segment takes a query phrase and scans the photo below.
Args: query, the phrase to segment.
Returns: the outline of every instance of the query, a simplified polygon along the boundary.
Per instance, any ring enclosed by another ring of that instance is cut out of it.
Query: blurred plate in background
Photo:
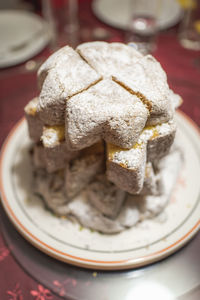
[[[94,0],[92,6],[94,14],[102,21],[112,26],[116,27],[120,29],[127,29],[127,25],[131,17],[132,12],[130,8],[131,8],[131,0]],[[158,26],[160,30],[168,28],[175,25],[182,17],[182,10],[180,6],[176,0],[172,0],[164,1],[166,0],[161,0],[161,11],[160,16],[158,22]],[[147,0],[152,1],[154,0]]]
[[[1,39],[0,48],[0,68],[16,65],[25,61],[31,58],[37,54],[46,46],[49,41],[48,29],[45,21],[40,17],[32,13],[24,11],[16,10],[2,10],[0,13],[0,41]]]

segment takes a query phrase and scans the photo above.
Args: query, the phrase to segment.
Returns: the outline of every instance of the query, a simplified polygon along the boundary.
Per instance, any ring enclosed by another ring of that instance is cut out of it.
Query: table
[[[154,56],[158,59],[168,75],[168,81],[170,86],[173,90],[181,95],[184,100],[181,109],[200,126],[200,52],[196,52],[184,49],[180,45],[177,39],[177,26],[165,31],[161,32],[158,37],[157,46]],[[42,284],[36,280],[18,263],[16,258],[12,254],[14,251],[15,244],[9,248],[1,231],[0,232],[0,299],[26,300],[31,299],[44,300],[51,299],[58,300],[66,293],[66,289],[78,289],[77,280],[66,275],[65,283],[60,281],[56,278],[52,279],[58,295],[56,295]],[[0,146],[9,132],[14,125],[23,115],[23,108],[28,101],[38,94],[36,79],[36,72],[17,73],[21,66],[17,66],[8,69],[0,70]],[[109,32],[108,41],[124,41],[125,32],[110,27],[99,21],[93,14],[91,8],[91,0],[80,1],[79,13],[81,28],[104,28]],[[4,226],[8,223],[9,230],[18,240],[22,239],[15,230],[6,218],[1,207],[0,211]],[[89,292],[92,283],[95,279],[97,275],[94,271],[85,271],[89,279],[86,284]],[[33,59],[42,59],[48,56],[48,49],[45,49]],[[191,243],[195,243],[200,240],[198,234]],[[106,291],[102,299],[110,299],[105,296]],[[75,269],[72,268],[70,272],[72,275]]]

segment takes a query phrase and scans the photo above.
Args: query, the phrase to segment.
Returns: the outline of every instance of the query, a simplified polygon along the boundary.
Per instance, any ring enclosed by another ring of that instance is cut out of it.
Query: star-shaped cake
[[[79,45],[75,50],[68,46],[63,47],[48,58],[39,69],[38,76],[39,96],[30,101],[25,108],[25,114],[27,119],[30,137],[34,141],[33,154],[33,163],[36,169],[48,174],[50,182],[54,179],[63,177],[61,181],[56,179],[53,188],[61,189],[67,198],[66,202],[70,201],[84,189],[89,188],[89,197],[96,208],[106,215],[106,206],[108,202],[108,216],[115,217],[118,213],[127,193],[134,195],[158,195],[161,191],[158,174],[155,167],[160,159],[167,155],[174,140],[176,129],[174,118],[175,108],[181,104],[181,98],[169,89],[166,74],[157,60],[151,55],[144,56],[130,46],[120,43],[91,42]],[[108,194],[109,201],[100,203],[102,198],[96,194],[95,189],[103,184],[106,190],[102,195]],[[116,195],[116,207],[113,199],[112,192]]]

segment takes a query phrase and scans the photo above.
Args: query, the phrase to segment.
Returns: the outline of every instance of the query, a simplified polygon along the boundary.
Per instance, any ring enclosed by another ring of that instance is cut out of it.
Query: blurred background
[[[196,50],[200,50],[200,6],[199,1],[195,0],[122,0],[124,1],[116,0],[1,0],[0,7],[0,36],[1,40],[0,51],[0,67],[6,67],[20,63],[32,57],[47,47],[50,52],[52,52],[64,45],[68,44],[75,48],[79,43],[95,40],[116,41],[130,43],[135,47],[145,54],[155,52],[159,44],[159,36],[174,31],[177,41],[184,48]]]

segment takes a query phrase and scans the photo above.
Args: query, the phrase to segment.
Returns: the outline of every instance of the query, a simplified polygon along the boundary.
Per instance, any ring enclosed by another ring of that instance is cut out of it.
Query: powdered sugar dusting
[[[138,143],[145,142],[146,142],[150,139],[157,138],[155,137],[162,136],[166,136],[169,134],[176,128],[175,122],[173,119],[168,122],[152,126],[148,126],[144,128],[138,140]]]
[[[49,127],[45,127],[43,131],[43,133],[41,139],[43,143],[44,146],[47,147],[53,147],[59,144],[60,144],[60,137],[59,130],[55,129],[57,128]]]
[[[114,74],[113,73],[113,78],[118,82],[134,93],[140,93],[144,101],[148,102],[151,106],[149,121],[153,118],[154,125],[161,122],[161,120],[165,122],[171,118],[172,114],[172,110],[171,103],[169,99],[169,88],[167,82],[165,73],[158,62],[150,55],[147,55],[142,58],[137,60],[133,65],[125,67],[120,69]]]
[[[36,97],[32,99],[25,107],[25,112],[30,115],[35,116],[37,112],[38,98],[39,97]]]
[[[111,43],[109,44],[105,42],[94,42],[92,43],[84,43],[77,47],[78,53],[100,74],[105,78],[112,76],[114,74],[120,70],[123,65],[123,67],[129,66],[136,62],[136,61],[142,57],[140,53],[131,47],[120,43]]]
[[[90,146],[101,139],[117,147],[110,154],[108,149],[107,178],[113,182],[120,188],[132,193],[140,193],[144,183],[146,160],[152,162],[161,154],[166,156],[174,137],[175,127],[172,119],[174,112],[171,99],[173,95],[168,86],[165,73],[158,62],[151,55],[143,56],[131,47],[120,43],[93,42],[83,44],[77,47],[76,51],[67,46],[61,49],[48,59],[40,69],[38,75],[42,88],[39,99],[38,114],[43,123],[54,127],[45,127],[42,137],[43,146],[50,149],[45,149],[47,154],[54,147],[60,144],[61,140],[55,126],[65,124],[65,136],[62,140],[62,144],[69,150],[80,150]]]
[[[39,99],[38,111],[41,119],[47,124],[51,125],[64,124],[64,116],[66,104],[67,99],[75,94],[80,92],[84,90],[101,79],[101,76],[84,61],[79,55],[79,54],[70,47],[67,46],[59,50],[59,52],[51,58],[48,59],[46,63],[42,66],[39,72],[39,78],[42,77],[42,88]]]
[[[148,115],[148,110],[138,98],[137,96],[131,94],[115,82],[109,79],[106,79],[101,81],[94,86],[90,87],[88,90],[78,94],[68,100],[66,111],[66,140],[73,149],[78,149],[86,147],[98,139],[102,138],[109,142],[125,148],[131,148],[138,138],[145,125]]]
[[[141,135],[140,135],[138,140],[134,147],[130,149],[129,150],[125,149],[120,150],[120,148],[115,147],[115,149],[110,151],[113,153],[109,155],[109,159],[118,164],[123,165],[128,168],[133,168],[137,165],[140,160],[141,154],[143,148],[146,147],[147,143],[150,139],[154,139],[159,137],[162,136],[166,136],[166,140],[167,139],[169,134],[174,130],[175,125],[173,120],[169,121],[169,122],[153,126],[147,127],[144,128]],[[109,149],[108,152],[109,154]]]
[[[133,169],[140,164],[142,156],[142,147],[144,150],[144,145],[140,144],[137,145],[137,146],[129,150],[125,150],[117,152],[113,155],[112,161],[116,163],[126,167],[128,169]]]

